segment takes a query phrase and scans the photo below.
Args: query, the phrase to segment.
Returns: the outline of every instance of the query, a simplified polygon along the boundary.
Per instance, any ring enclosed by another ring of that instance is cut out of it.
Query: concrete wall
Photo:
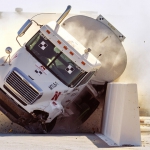
[[[116,80],[116,82],[137,83],[138,89],[138,95],[140,110],[140,115],[150,115],[150,104],[149,106],[150,100],[150,77],[149,79],[150,69],[149,67],[150,61],[149,57],[150,53],[149,49],[150,47],[150,41],[149,43],[150,35],[150,20],[149,22],[150,15],[150,11],[148,8],[148,1],[143,5],[140,3],[136,3],[136,6],[132,1],[132,4],[128,5],[123,2],[124,6],[120,7],[113,5],[111,10],[107,11],[103,9],[102,10],[101,14],[110,22],[122,33],[127,37],[123,43],[123,44],[127,54],[127,60],[128,58],[127,66],[124,72],[121,77]],[[30,18],[37,13],[23,13],[25,12],[19,13],[15,12],[9,13],[10,12],[0,13],[0,56],[6,55],[5,53],[5,49],[7,46],[11,46],[14,53],[19,47],[19,46],[15,39],[17,35],[17,32],[24,22],[29,18]],[[54,15],[44,15],[38,16],[34,19],[42,24],[44,24],[52,20],[56,20],[60,14]],[[21,44],[25,43],[39,28],[34,24],[25,35],[23,38],[18,39]],[[121,9],[121,11],[115,11],[115,9]]]

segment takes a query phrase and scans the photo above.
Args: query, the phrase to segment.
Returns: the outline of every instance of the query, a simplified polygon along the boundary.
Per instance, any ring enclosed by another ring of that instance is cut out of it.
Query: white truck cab
[[[11,120],[16,123],[24,127],[30,131],[37,133],[47,133],[51,131],[54,126],[57,117],[65,112],[65,107],[74,100],[77,95],[82,91],[83,86],[85,86],[91,78],[95,71],[99,69],[101,65],[100,61],[94,56],[90,53],[91,49],[84,46],[71,35],[63,28],[59,25],[70,10],[70,5],[64,13],[56,22],[51,22],[46,25],[41,26],[40,30],[23,46],[11,57],[11,58],[9,63],[7,59],[0,67],[0,108],[3,113]],[[33,22],[32,20],[28,20],[24,25],[18,32],[18,36],[22,36],[27,30]],[[11,49],[7,48],[6,52],[10,53]],[[74,90],[77,88],[78,86],[78,90]],[[1,58],[1,63],[3,60]]]

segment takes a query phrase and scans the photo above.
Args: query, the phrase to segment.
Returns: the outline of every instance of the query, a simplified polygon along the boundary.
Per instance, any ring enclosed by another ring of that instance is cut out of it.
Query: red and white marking
[[[34,65],[36,65],[36,67],[38,67],[43,73],[47,75],[48,73],[49,75],[49,72],[43,65],[38,62]]]
[[[62,93],[57,91],[56,91],[54,95],[51,100],[55,100],[56,101],[60,95]]]

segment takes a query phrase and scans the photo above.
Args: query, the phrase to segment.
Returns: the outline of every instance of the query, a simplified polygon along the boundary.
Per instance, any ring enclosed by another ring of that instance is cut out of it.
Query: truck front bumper
[[[12,98],[10,98],[1,88],[0,90],[0,109],[2,112],[3,113],[13,122],[14,122],[22,126],[23,126],[27,119],[32,118],[32,115],[26,111],[14,102]]]

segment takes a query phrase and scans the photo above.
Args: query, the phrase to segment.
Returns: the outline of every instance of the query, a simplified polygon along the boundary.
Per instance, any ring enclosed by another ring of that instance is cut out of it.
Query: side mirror
[[[20,29],[18,32],[18,36],[21,37],[23,36],[28,29],[32,24],[32,20],[28,19]]]
[[[11,47],[7,47],[5,50],[6,53],[9,54],[12,52],[12,48]]]
[[[8,59],[9,62],[9,65],[11,65],[10,62],[11,62],[10,57],[10,53],[12,52],[12,48],[11,47],[7,47],[5,50],[5,51],[8,55],[4,62],[2,62],[4,63],[0,65],[1,66],[5,66],[5,62],[6,64]]]

